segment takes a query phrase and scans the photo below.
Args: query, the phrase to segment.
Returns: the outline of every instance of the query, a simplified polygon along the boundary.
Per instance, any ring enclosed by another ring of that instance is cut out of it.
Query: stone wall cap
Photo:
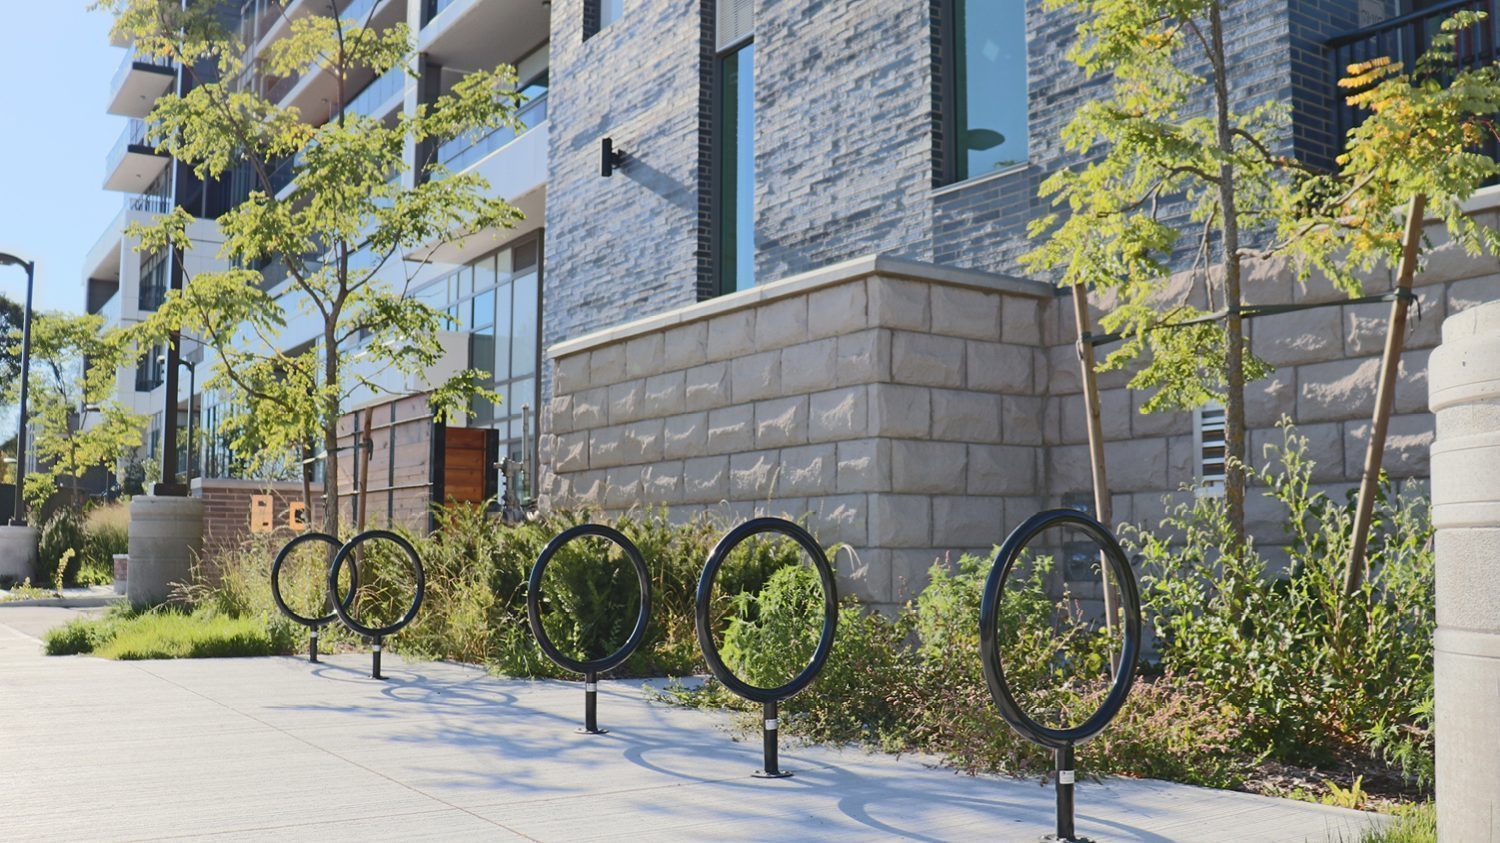
[[[295,480],[277,481],[257,479],[215,478],[200,478],[193,478],[191,489],[193,496],[199,495],[203,489],[223,489],[246,490],[255,492],[268,491],[294,491],[300,495],[302,490],[302,482]],[[322,483],[315,482],[310,485],[315,497],[322,496]]]
[[[548,358],[558,359],[679,325],[706,320],[713,317],[830,286],[871,277],[912,280],[1038,299],[1050,299],[1056,296],[1056,288],[1042,282],[978,270],[938,265],[879,254],[868,255],[721,296],[601,330],[552,345],[547,351]]]

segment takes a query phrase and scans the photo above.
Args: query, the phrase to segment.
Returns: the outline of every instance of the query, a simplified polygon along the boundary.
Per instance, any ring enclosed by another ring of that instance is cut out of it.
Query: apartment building
[[[481,232],[459,244],[418,250],[390,267],[388,274],[454,320],[441,339],[447,354],[425,379],[407,379],[369,360],[359,373],[379,386],[350,398],[349,411],[419,391],[470,365],[491,372],[502,403],[476,402],[463,424],[497,430],[501,453],[514,459],[534,454],[535,421],[532,417],[540,405],[539,332],[547,141],[548,15],[540,3],[439,0],[248,0],[224,6],[225,23],[238,30],[250,71],[242,81],[281,106],[295,106],[305,121],[319,123],[335,118],[341,110],[391,121],[442,95],[467,74],[503,63],[515,65],[526,99],[520,113],[525,130],[502,128],[479,138],[465,137],[437,144],[435,150],[409,150],[412,159],[431,154],[451,172],[479,171],[494,191],[523,210],[526,219],[510,230]],[[144,143],[144,120],[156,100],[178,84],[178,70],[137,56],[127,43],[126,56],[112,87],[110,111],[130,119],[108,163],[104,188],[125,193],[124,208],[90,255],[85,281],[88,310],[119,324],[132,323],[159,305],[168,283],[166,256],[138,253],[123,232],[134,221],[182,204],[197,217],[184,267],[189,274],[215,268],[220,239],[214,219],[257,187],[247,171],[233,171],[218,183],[204,184]],[[376,77],[354,79],[346,102],[338,102],[337,85],[322,68],[281,76],[264,71],[266,51],[303,16],[332,14],[382,29],[404,21],[414,34],[417,49],[406,64],[419,74],[420,83],[399,67]],[[199,394],[190,406],[186,390],[179,390],[177,423],[184,431],[191,421],[200,432],[190,456],[180,435],[178,462],[184,474],[210,478],[233,478],[241,469],[223,439],[214,435],[223,411],[215,394]],[[165,394],[162,355],[145,357],[138,371],[120,373],[120,399],[153,419],[144,456],[158,455]],[[267,292],[284,299],[289,313],[298,313],[284,266],[269,261],[260,269]],[[289,324],[279,339],[288,350],[315,342],[317,328],[305,315]],[[206,376],[213,354],[190,337],[182,345],[183,358]],[[294,176],[295,155],[277,163],[270,175],[273,189],[286,196]]]
[[[548,413],[543,419],[544,495],[550,503],[585,503],[616,511],[642,502],[745,516],[766,509],[807,516],[825,543],[845,542],[856,552],[840,560],[847,587],[872,603],[891,606],[920,587],[934,558],[990,548],[1025,517],[1049,505],[1093,507],[1072,307],[1048,285],[1019,276],[1027,223],[1047,210],[1037,185],[1070,160],[1060,133],[1078,105],[1100,89],[1065,58],[1077,16],[1023,0],[717,0],[558,0],[553,4],[546,319]],[[1238,103],[1282,102],[1291,119],[1276,148],[1318,165],[1331,162],[1352,119],[1333,85],[1344,63],[1385,53],[1409,61],[1441,20],[1459,7],[1492,9],[1490,2],[1239,1],[1226,6],[1230,79]],[[1246,288],[1252,302],[1327,302],[1332,306],[1251,322],[1253,349],[1278,369],[1250,395],[1251,455],[1281,439],[1275,424],[1284,413],[1296,420],[1318,463],[1314,480],[1340,497],[1360,474],[1388,305],[1343,305],[1326,283],[1300,288],[1284,264],[1256,266]],[[1223,481],[1222,411],[1141,415],[1143,400],[1117,372],[1100,381],[1115,520],[1155,524],[1169,498],[1212,492]],[[1395,478],[1425,478],[1433,421],[1425,406],[1426,359],[1444,315],[1499,296],[1500,261],[1463,255],[1430,226],[1436,248],[1417,281],[1422,313],[1408,336],[1385,463]],[[1250,502],[1251,529],[1268,545],[1284,539],[1278,512],[1259,496]],[[1474,207],[1494,224],[1500,197],[1486,190]],[[1087,582],[1088,550],[1069,562]],[[1388,291],[1393,279],[1378,273],[1368,292]],[[601,161],[603,137],[616,154],[610,168]]]
[[[416,36],[417,84],[396,74],[368,81],[344,106],[379,116],[416,108],[474,69],[512,62],[528,92],[525,131],[442,145],[436,156],[453,169],[475,169],[528,216],[521,227],[431,252],[416,293],[453,316],[451,365],[494,370],[504,403],[474,407],[467,424],[500,430],[506,454],[521,457],[535,437],[543,466],[532,490],[548,505],[668,505],[682,515],[710,508],[742,515],[769,508],[808,517],[825,542],[846,541],[857,553],[840,563],[850,589],[879,605],[902,600],[941,554],[986,549],[1029,513],[1050,505],[1092,505],[1072,313],[1051,286],[1019,275],[1027,223],[1045,210],[1037,185],[1070,160],[1060,130],[1097,87],[1064,58],[1077,20],[1028,0],[337,0],[342,16],[408,22]],[[1240,103],[1284,102],[1291,121],[1276,147],[1316,165],[1330,163],[1352,118],[1333,85],[1343,63],[1383,53],[1410,60],[1439,20],[1458,8],[1491,8],[1493,0],[1423,3],[1416,0],[1242,0],[1227,6],[1230,72]],[[1278,370],[1251,390],[1251,454],[1280,439],[1274,423],[1286,413],[1311,440],[1318,482],[1337,493],[1358,478],[1368,432],[1386,306],[1340,304],[1252,323],[1254,350]],[[1117,373],[1101,380],[1115,518],[1150,524],[1185,483],[1211,493],[1222,476],[1222,413],[1140,414],[1142,400]],[[1433,424],[1425,405],[1426,358],[1445,315],[1496,297],[1500,260],[1465,255],[1430,229],[1436,248],[1417,281],[1421,312],[1408,338],[1386,463],[1394,477],[1425,478]],[[106,235],[88,279],[91,309],[137,303],[148,260]],[[238,11],[252,59],[301,15],[326,13],[328,0],[257,1]],[[315,120],[335,112],[329,81],[313,75],[260,79],[266,93]],[[1338,302],[1327,284],[1299,288],[1284,265],[1256,266],[1246,290],[1253,301]],[[107,184],[143,196],[164,167],[126,134],[118,162]],[[130,66],[135,107],[166,90],[163,71]],[[1277,513],[1257,498],[1250,503],[1254,531],[1272,544],[1282,535]],[[1474,200],[1475,212],[1500,225],[1500,196],[1488,190]],[[212,244],[213,189],[200,189],[204,246]],[[1393,280],[1378,273],[1368,291],[1384,292]],[[420,393],[422,383],[390,384],[390,390]],[[122,373],[122,388],[154,381]],[[162,406],[148,389],[142,406]]]

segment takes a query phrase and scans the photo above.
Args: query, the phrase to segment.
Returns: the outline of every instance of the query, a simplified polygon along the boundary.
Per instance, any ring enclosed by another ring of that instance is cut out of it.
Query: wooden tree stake
[[[1107,478],[1100,403],[1095,368],[1095,356],[1092,339],[1087,290],[1079,283],[1071,287],[1078,336],[1077,349],[1080,361],[1087,423],[1092,482],[1097,520],[1108,529],[1113,530],[1111,498]],[[1108,563],[1101,550],[1100,566],[1107,627],[1111,635],[1118,633],[1119,613],[1116,596],[1111,586]],[[1117,654],[1111,653],[1111,666],[1116,666]]]
[[[1360,589],[1366,570],[1366,550],[1380,474],[1406,326],[1410,292],[1416,270],[1422,237],[1426,197],[1419,194],[1412,197],[1409,206],[1401,259],[1396,282],[1396,296],[1392,304],[1382,363],[1370,438],[1367,446],[1344,585],[1345,593],[1352,596]]]

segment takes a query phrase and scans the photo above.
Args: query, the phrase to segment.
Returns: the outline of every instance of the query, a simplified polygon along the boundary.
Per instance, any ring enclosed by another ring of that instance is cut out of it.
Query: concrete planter
[[[202,553],[204,508],[200,499],[178,497],[137,496],[131,501],[129,532],[129,570],[126,593],[131,606],[142,607],[163,602],[170,598],[177,584],[188,581],[192,566]]]
[[[1443,326],[1443,344],[1430,356],[1430,408],[1436,413],[1438,437],[1432,448],[1432,512],[1436,531],[1436,584],[1435,685],[1436,779],[1439,840],[1500,841],[1500,689],[1500,571],[1494,550],[1500,539],[1500,367],[1500,301],[1452,315]]]
[[[39,530],[30,526],[20,526],[0,525],[0,585],[13,585],[29,579],[35,582],[38,553]]]
[[[113,561],[114,591],[118,594],[125,594],[127,590],[128,562],[129,554],[116,554],[111,557]]]

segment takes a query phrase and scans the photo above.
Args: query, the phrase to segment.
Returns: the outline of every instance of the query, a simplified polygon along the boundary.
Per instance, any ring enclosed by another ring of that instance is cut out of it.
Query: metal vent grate
[[[1225,479],[1226,447],[1226,425],[1224,408],[1220,404],[1212,403],[1199,408],[1195,415],[1195,435],[1198,457],[1198,471],[1202,488],[1206,490],[1222,490]]]

